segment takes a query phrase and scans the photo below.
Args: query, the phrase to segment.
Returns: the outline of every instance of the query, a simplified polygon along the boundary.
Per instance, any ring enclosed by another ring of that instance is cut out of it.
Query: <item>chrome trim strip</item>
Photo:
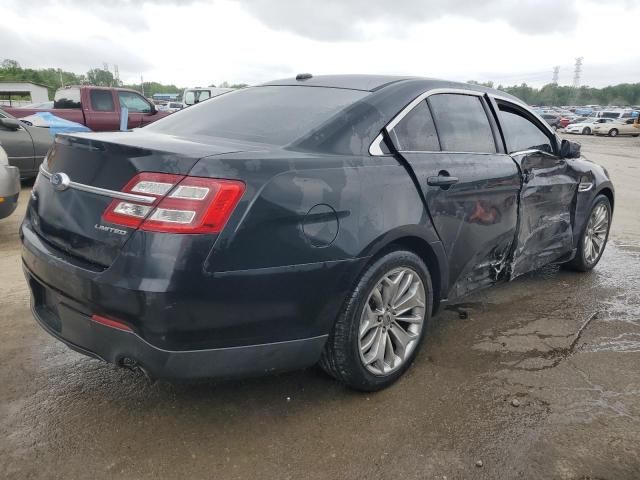
[[[472,90],[451,88],[435,88],[427,91],[419,95],[400,111],[383,129],[389,133],[414,107],[427,98],[432,95],[449,93],[450,94],[459,94],[470,95],[479,97],[483,97],[485,93]],[[370,146],[369,151],[370,155],[375,156],[380,156],[385,155],[380,148],[380,143],[382,140],[382,133],[376,137]],[[424,153],[432,153],[430,152],[421,152]]]
[[[418,104],[430,96],[438,94],[460,94],[476,96],[480,97],[484,96],[484,92],[463,89],[443,88],[437,88],[426,91],[417,97],[402,110],[389,122],[385,128],[388,133]]]
[[[69,188],[102,196],[110,197],[115,199],[132,201],[147,204],[153,204],[157,198],[148,196],[133,194],[111,190],[92,186],[71,181],[69,184]],[[48,172],[42,163],[39,170],[45,178],[50,179],[52,175],[49,171]]]
[[[559,138],[557,134],[547,122],[539,115],[534,111],[526,104],[520,100],[516,100],[499,95],[491,94],[493,98],[516,106],[524,109],[538,119],[542,126],[547,129],[549,133],[557,139]]]
[[[529,150],[518,151],[507,154],[510,156],[528,155],[533,154],[542,154],[551,157],[557,157],[552,153],[550,153],[540,149],[527,149]]]
[[[547,123],[547,122],[534,112],[530,107],[520,100],[494,94],[490,92],[482,92],[473,90],[450,88],[435,88],[427,91],[419,95],[400,111],[384,128],[390,135],[392,129],[415,107],[422,101],[433,95],[440,94],[461,94],[482,97],[486,94],[496,99],[509,103],[526,110],[539,120],[542,126],[547,129],[552,136],[558,141],[559,137],[557,135]],[[371,144],[369,150],[370,155],[375,156],[385,155],[380,148],[379,144],[382,139],[380,134]],[[454,152],[438,151],[422,151],[419,153],[435,153],[437,152],[450,153]]]

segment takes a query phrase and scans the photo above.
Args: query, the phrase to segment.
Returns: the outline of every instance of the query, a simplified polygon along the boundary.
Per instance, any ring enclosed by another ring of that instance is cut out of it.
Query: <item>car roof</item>
[[[354,74],[346,74],[344,75],[322,75],[307,77],[301,79],[289,78],[271,81],[258,86],[304,86],[349,89],[372,92],[380,91],[386,87],[402,84],[411,84],[417,89],[424,91],[438,88],[459,89],[471,90],[494,94],[521,104],[521,100],[507,93],[479,85],[425,77],[409,76]]]
[[[387,85],[417,77],[411,77],[383,75],[348,74],[350,75],[327,75],[313,76],[299,80],[295,78],[290,78],[271,81],[263,84],[260,86],[272,86],[291,85],[349,89],[367,91],[375,91]]]

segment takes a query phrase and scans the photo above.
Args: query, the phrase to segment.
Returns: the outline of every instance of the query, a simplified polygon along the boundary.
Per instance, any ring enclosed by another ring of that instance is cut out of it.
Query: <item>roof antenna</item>
[[[296,80],[300,81],[305,80],[311,79],[313,77],[312,74],[308,73],[301,73],[296,75]]]

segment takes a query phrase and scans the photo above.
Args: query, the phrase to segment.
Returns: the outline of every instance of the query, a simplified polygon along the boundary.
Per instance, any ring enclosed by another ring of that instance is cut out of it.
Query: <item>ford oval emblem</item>
[[[69,188],[70,184],[70,180],[69,176],[64,173],[56,173],[51,175],[50,182],[56,191],[63,191]]]

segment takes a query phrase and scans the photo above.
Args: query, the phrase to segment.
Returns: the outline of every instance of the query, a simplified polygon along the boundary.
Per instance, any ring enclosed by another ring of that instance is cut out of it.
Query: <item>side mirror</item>
[[[156,115],[154,114],[158,113],[158,109],[156,108],[155,104],[150,104],[151,109],[150,111],[150,115]]]
[[[561,141],[560,154],[561,158],[579,158],[581,154],[581,145],[578,143],[564,139]]]
[[[1,125],[6,128],[6,129],[15,131],[19,129],[21,125],[20,121],[16,119],[12,118],[0,118],[0,125]]]

